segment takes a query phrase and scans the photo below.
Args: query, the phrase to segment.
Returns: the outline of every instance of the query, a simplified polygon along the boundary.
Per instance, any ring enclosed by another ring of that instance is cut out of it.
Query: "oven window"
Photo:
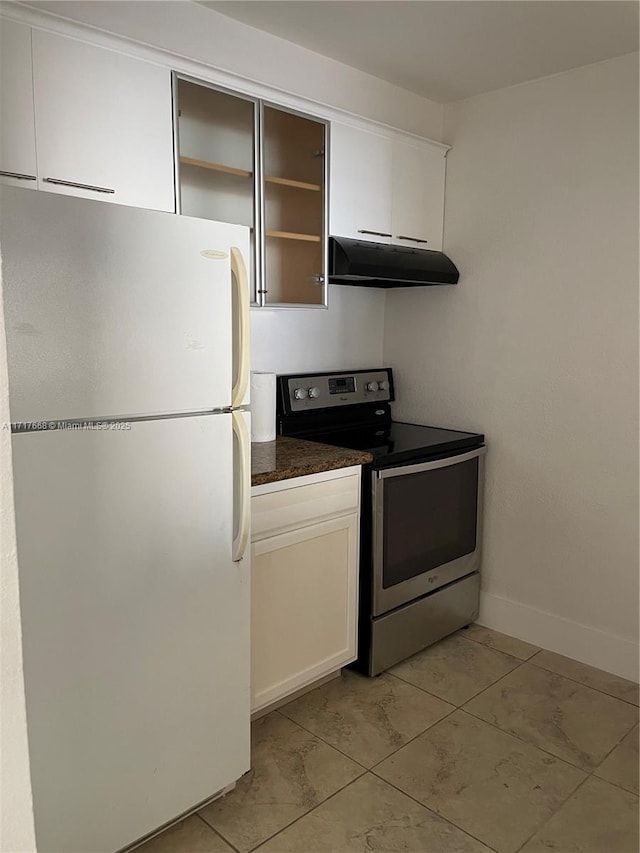
[[[383,587],[388,588],[431,570],[474,551],[476,547],[476,530],[478,483],[478,458],[466,462],[428,471],[387,478],[384,483],[383,560]]]

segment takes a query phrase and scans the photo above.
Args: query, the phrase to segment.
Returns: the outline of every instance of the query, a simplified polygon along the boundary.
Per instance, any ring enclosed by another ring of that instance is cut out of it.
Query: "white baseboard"
[[[478,623],[485,626],[622,677],[638,683],[639,671],[639,644],[625,638],[605,632],[539,609],[489,593],[481,593]]]

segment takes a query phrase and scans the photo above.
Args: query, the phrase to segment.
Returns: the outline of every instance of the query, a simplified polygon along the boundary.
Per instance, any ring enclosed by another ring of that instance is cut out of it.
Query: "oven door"
[[[479,569],[481,554],[485,446],[472,451],[442,459],[372,472],[373,554],[373,616],[380,615]]]

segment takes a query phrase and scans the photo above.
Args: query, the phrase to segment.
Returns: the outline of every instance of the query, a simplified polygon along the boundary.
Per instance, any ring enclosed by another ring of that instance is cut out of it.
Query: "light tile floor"
[[[257,721],[252,728],[252,768],[232,792],[139,848],[139,853],[364,853],[375,851],[423,853],[638,853],[638,685],[493,631],[474,625],[436,644],[378,678],[372,680],[349,672]]]

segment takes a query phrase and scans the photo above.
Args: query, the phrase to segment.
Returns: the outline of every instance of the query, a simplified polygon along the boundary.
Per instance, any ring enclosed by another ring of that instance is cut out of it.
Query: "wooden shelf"
[[[180,156],[180,162],[181,164],[194,166],[200,168],[211,170],[242,177],[251,177],[253,173],[250,171],[228,166],[223,164],[215,163],[184,156]]]
[[[180,156],[180,163],[182,164],[238,176],[241,177],[252,177],[253,173],[252,171],[237,168],[218,163],[198,159],[185,156]],[[284,178],[273,176],[265,176],[265,182],[290,187],[312,191],[321,191],[321,185],[310,183]]]
[[[318,192],[321,191],[321,185],[273,176],[265,176],[265,182],[290,187]]]
[[[287,239],[311,242],[321,242],[321,236],[319,235],[294,233],[295,232],[286,232],[280,231],[268,230],[265,232],[267,237],[271,237],[283,239]]]

